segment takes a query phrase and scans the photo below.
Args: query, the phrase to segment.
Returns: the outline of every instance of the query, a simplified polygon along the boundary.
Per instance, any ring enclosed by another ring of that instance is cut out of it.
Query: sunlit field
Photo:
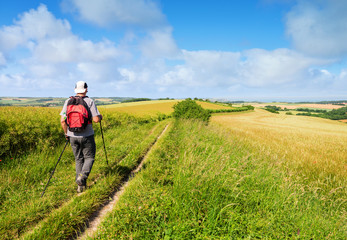
[[[74,160],[71,149],[67,148],[44,196],[39,198],[62,149],[65,139],[59,124],[59,110],[55,108],[3,107],[0,113],[1,154],[0,169],[0,232],[3,239],[70,239],[85,228],[89,218],[106,202],[121,183],[139,163],[153,146],[140,172],[130,178],[130,184],[109,215],[100,220],[101,224],[94,234],[95,239],[284,239],[345,239],[346,223],[347,123],[312,117],[276,114],[259,109],[242,112],[213,114],[209,123],[192,120],[180,120],[159,114],[170,114],[178,100],[128,103],[98,107],[104,118],[102,125],[106,145],[103,145],[100,126],[95,123],[95,132],[97,149],[95,165],[89,179],[87,192],[77,195],[74,180]],[[230,107],[204,102],[197,102],[207,109],[221,109]],[[156,139],[167,125],[167,130],[161,139]],[[104,146],[106,146],[109,164],[105,160]]]
[[[173,112],[173,106],[181,100],[160,100],[158,101],[147,101],[135,102],[116,104],[112,105],[100,106],[99,109],[110,108],[111,108],[119,112],[123,112],[136,115],[147,115],[154,116],[160,113],[165,114],[169,114]],[[199,102],[198,100],[198,104],[200,104],[203,108],[208,109],[228,109],[231,108],[227,106],[223,106],[211,103],[205,102]]]
[[[255,112],[234,115],[214,116],[211,122],[222,125],[229,130],[232,136],[249,144],[257,149],[263,154],[270,155],[275,163],[289,166],[294,175],[299,171],[306,177],[308,181],[319,181],[319,185],[324,188],[325,184],[330,184],[335,181],[340,182],[345,181],[347,166],[347,125],[341,122],[311,117],[282,115],[273,114],[256,108]]]

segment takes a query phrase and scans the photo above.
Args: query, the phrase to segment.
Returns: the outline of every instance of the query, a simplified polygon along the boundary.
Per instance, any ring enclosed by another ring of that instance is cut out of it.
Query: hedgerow
[[[177,119],[196,119],[208,122],[211,116],[211,113],[207,110],[203,108],[193,100],[189,98],[187,99],[176,104],[175,104],[173,108],[174,108],[173,117]]]
[[[254,110],[254,107],[250,105],[246,105],[244,106],[235,108],[227,109],[209,109],[207,110],[211,113],[215,113],[232,112],[240,112],[245,111]]]

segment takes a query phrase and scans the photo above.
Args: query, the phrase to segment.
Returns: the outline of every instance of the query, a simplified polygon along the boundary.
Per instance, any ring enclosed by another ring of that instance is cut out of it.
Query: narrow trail
[[[112,200],[106,203],[97,211],[93,214],[89,220],[86,225],[87,226],[84,230],[84,231],[79,233],[78,240],[82,240],[87,238],[88,237],[93,237],[93,236],[97,230],[98,227],[106,215],[107,213],[111,212],[119,200],[120,196],[123,194],[127,187],[130,181],[135,175],[137,173],[140,171],[145,161],[148,157],[153,148],[156,144],[158,140],[159,139],[163,136],[167,129],[169,125],[169,123],[159,135],[154,143],[150,148],[142,159],[137,168],[132,171],[129,175],[123,182],[121,187],[113,194],[112,199]]]

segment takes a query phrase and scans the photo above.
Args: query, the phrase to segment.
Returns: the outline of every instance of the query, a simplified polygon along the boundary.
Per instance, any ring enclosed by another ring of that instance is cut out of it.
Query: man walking
[[[76,166],[76,182],[78,186],[77,192],[83,192],[86,188],[86,182],[92,168],[94,161],[96,149],[94,137],[94,131],[92,125],[92,121],[96,123],[102,121],[102,116],[99,112],[93,100],[87,97],[88,88],[87,83],[83,81],[78,81],[75,86],[75,90],[76,96],[68,98],[65,102],[63,108],[60,114],[61,116],[61,125],[64,131],[66,138],[70,140],[71,147],[74,154]],[[87,118],[84,124],[81,126],[76,125],[76,121],[80,121],[83,117]],[[79,117],[76,112],[84,110],[84,113]]]

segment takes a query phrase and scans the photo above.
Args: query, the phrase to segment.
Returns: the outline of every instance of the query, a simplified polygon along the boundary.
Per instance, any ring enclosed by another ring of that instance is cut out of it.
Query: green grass
[[[13,158],[5,157],[0,163],[0,229],[1,239],[13,239],[25,236],[26,239],[60,239],[69,237],[77,231],[95,209],[107,199],[109,195],[119,184],[121,179],[133,169],[141,157],[154,142],[156,137],[163,128],[165,123],[153,121],[153,119],[135,118],[125,114],[105,112],[108,119],[103,122],[104,137],[110,166],[106,166],[105,155],[99,125],[95,125],[97,151],[94,166],[87,183],[89,188],[86,193],[78,196],[76,192],[74,158],[70,146],[67,147],[43,198],[40,197],[46,183],[63,148],[63,144],[58,144],[54,147],[48,147],[41,144],[29,153],[20,155]]]
[[[145,163],[144,169],[132,181],[113,212],[109,214],[98,231],[95,239],[165,239],[255,239],[259,238],[274,239],[346,239],[346,194],[342,186],[331,186],[336,190],[329,193],[310,188],[306,185],[304,176],[292,176],[283,165],[277,165],[267,156],[259,153],[226,133],[224,128],[213,126],[206,126],[198,122],[178,121],[171,128],[169,133],[159,141],[157,146]]]

